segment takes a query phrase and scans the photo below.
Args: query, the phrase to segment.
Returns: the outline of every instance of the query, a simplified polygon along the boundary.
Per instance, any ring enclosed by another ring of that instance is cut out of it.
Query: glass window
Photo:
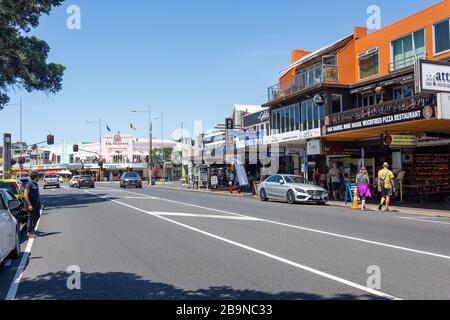
[[[416,59],[425,57],[425,40],[424,31],[423,29],[397,40],[392,43],[393,57],[393,70],[396,70],[410,66],[416,61]]]
[[[314,109],[315,109],[311,100],[307,102],[308,110],[308,130],[315,128],[314,127]]]
[[[375,104],[375,100],[374,95],[370,94],[372,95],[363,95],[362,100],[362,105],[363,107],[370,106]]]
[[[441,22],[434,25],[434,33],[435,53],[437,54],[450,50],[450,20],[446,20],[446,21]]]
[[[296,130],[301,130],[301,112],[300,105],[298,102],[295,106],[295,122]]]
[[[301,105],[301,116],[302,122],[301,120],[302,126],[301,130],[304,131],[308,129],[307,120],[307,106],[306,102],[302,102]]]
[[[280,132],[282,133],[286,132],[285,129],[286,129],[285,124],[285,111],[283,108],[280,112],[281,117],[280,118]]]
[[[324,123],[325,115],[325,105],[323,105],[318,107],[319,111],[319,121],[320,119],[319,127],[320,129],[320,126]]]
[[[290,107],[291,111],[290,120],[291,124],[290,129],[291,127],[291,131],[295,131],[296,129],[295,113],[296,105],[294,105]]]
[[[291,130],[290,126],[291,124],[290,120],[291,118],[290,111],[290,107],[286,108],[285,109],[286,132],[290,132]]]
[[[342,99],[342,95],[334,94],[331,95],[332,103],[331,101],[332,106],[332,110],[331,110],[333,114],[335,113],[339,113],[343,111]]]
[[[370,50],[369,51],[360,55],[359,56],[359,69],[360,79],[364,79],[378,74],[379,72],[379,59],[378,48]]]

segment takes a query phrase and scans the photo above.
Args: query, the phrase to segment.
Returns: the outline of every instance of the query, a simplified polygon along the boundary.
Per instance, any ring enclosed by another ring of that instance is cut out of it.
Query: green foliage
[[[62,80],[65,69],[63,65],[52,63],[47,63],[48,54],[50,49],[47,43],[34,36],[28,37],[24,35],[39,25],[39,19],[42,14],[48,14],[53,7],[61,5],[64,0],[0,0],[0,106],[9,102],[8,92],[10,88],[21,87],[30,92],[34,90],[43,91],[49,93],[55,93],[61,90],[62,86]]]

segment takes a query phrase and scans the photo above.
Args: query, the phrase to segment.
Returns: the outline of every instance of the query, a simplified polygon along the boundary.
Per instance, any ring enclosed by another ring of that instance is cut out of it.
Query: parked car
[[[140,176],[135,172],[126,172],[121,176],[120,181],[120,188],[134,187],[135,188],[142,188],[142,180]]]
[[[45,175],[43,179],[44,183],[44,187],[42,188],[46,189],[49,187],[53,187],[60,188],[60,184],[59,179],[57,175]]]
[[[17,199],[20,203],[20,210],[18,210],[14,212],[15,217],[18,221],[25,224],[28,218],[28,214],[24,199],[23,192],[23,188],[21,184],[20,184],[15,180],[10,179],[8,180],[0,180],[0,190],[4,190],[1,192],[9,192],[13,198]]]
[[[327,190],[321,187],[314,185],[302,176],[290,175],[273,175],[260,184],[257,189],[259,196],[262,201],[266,201],[270,199],[285,200],[290,204],[293,204],[297,202],[304,203],[309,203],[326,204],[328,201],[328,194]]]
[[[78,180],[76,186],[78,188],[87,187],[91,188],[95,188],[95,182],[93,177],[89,175],[81,175]]]
[[[11,192],[5,189],[0,189],[0,264],[7,258],[11,258],[15,259],[19,257],[21,252],[20,243],[20,228],[19,223],[14,216],[12,212],[19,210],[21,205],[19,200],[14,197]]]
[[[78,181],[81,176],[80,175],[77,175],[73,176],[69,182],[69,186],[72,187],[76,187],[78,183]]]

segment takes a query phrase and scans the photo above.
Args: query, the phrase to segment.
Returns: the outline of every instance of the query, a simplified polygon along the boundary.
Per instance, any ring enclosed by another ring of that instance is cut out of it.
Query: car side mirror
[[[283,185],[284,183],[284,181],[283,180],[279,180],[280,185]]]
[[[11,200],[8,202],[8,206],[9,210],[16,210],[20,208],[21,204],[19,200]]]

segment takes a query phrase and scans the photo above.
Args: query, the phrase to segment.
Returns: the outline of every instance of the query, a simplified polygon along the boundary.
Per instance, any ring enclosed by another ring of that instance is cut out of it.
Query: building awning
[[[404,82],[415,79],[413,74],[409,74],[411,75],[408,75],[391,79],[384,81],[380,83],[380,86],[384,87],[387,86]]]
[[[376,84],[371,84],[369,85],[364,86],[357,88],[356,88],[350,91],[350,94],[353,94],[367,91],[375,89],[377,87]]]

